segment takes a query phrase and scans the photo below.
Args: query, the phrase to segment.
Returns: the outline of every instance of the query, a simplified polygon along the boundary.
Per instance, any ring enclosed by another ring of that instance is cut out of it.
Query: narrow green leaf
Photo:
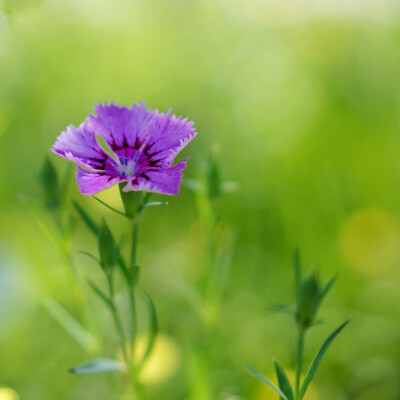
[[[98,349],[98,345],[97,341],[92,334],[87,331],[74,317],[70,314],[55,300],[49,296],[41,296],[40,301],[45,310],[51,315],[54,320],[58,322],[61,327],[86,351],[90,353],[94,352]]]
[[[335,276],[324,286],[320,292],[319,297],[319,302],[321,303],[324,298],[327,294],[333,285],[336,281],[337,277]]]
[[[149,322],[148,331],[148,340],[146,350],[142,359],[139,365],[139,370],[143,366],[151,353],[154,346],[156,337],[158,332],[158,325],[156,312],[154,304],[150,297],[147,294],[143,293],[146,302],[148,307],[148,324]]]
[[[77,202],[73,201],[73,204],[78,213],[79,214],[83,221],[92,232],[97,236],[98,234],[99,229],[97,225],[93,220],[84,210]]]
[[[278,382],[279,386],[281,390],[286,396],[288,400],[292,400],[294,399],[294,395],[293,390],[286,374],[283,369],[276,360],[274,360],[274,364]]]
[[[277,393],[279,394],[279,396],[285,400],[289,400],[287,396],[277,387],[266,377],[261,373],[253,368],[249,366],[246,366],[247,371],[259,379],[270,387]]]
[[[143,205],[143,207],[150,207],[164,205],[168,205],[168,202],[165,202],[155,201],[153,202],[149,202]]]
[[[95,257],[95,256],[88,252],[84,251],[80,251],[78,252],[90,258],[94,261],[101,266],[101,264],[100,260]]]
[[[114,372],[125,373],[127,369],[125,364],[119,361],[111,359],[105,358],[97,358],[99,359],[94,359],[87,362],[81,365],[74,367],[69,370],[72,374],[85,375]]]
[[[104,301],[107,306],[111,309],[113,308],[111,300],[90,280],[88,279],[87,281],[89,285],[98,296]]]
[[[109,272],[109,268],[114,266],[118,263],[119,255],[119,250],[115,243],[113,235],[103,218],[103,220],[99,230],[98,237],[98,250],[100,257],[101,264],[107,273]]]
[[[126,217],[127,215],[121,211],[120,211],[109,205],[105,202],[99,198],[95,196],[93,196],[93,198],[103,205],[107,207],[107,208],[120,215]]]
[[[122,256],[119,251],[118,258],[118,265],[120,268],[123,275],[129,286],[129,276],[127,267],[125,262]]]
[[[350,321],[349,319],[342,324],[327,338],[323,344],[312,362],[306,375],[303,383],[300,390],[300,400],[302,399],[307,389],[317,370],[322,359],[328,348],[332,342],[335,338]]]
[[[292,315],[294,315],[294,311],[290,306],[283,304],[272,304],[268,306],[268,309],[274,311],[286,313]]]

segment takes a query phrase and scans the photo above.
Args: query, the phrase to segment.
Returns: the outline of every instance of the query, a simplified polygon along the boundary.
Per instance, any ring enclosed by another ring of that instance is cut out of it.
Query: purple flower
[[[175,157],[197,134],[193,127],[194,123],[173,115],[169,110],[166,114],[160,113],[156,110],[147,110],[143,102],[139,105],[134,103],[131,108],[121,107],[114,104],[106,105],[98,104],[94,108],[98,116],[90,114],[86,121],[77,128],[71,125],[61,133],[51,151],[78,164],[77,183],[82,194],[93,195],[113,185],[126,182],[123,191],[145,191],[171,195],[178,193],[182,177],[181,171],[185,168],[187,159],[172,166]],[[96,137],[103,138],[109,149],[103,148]]]

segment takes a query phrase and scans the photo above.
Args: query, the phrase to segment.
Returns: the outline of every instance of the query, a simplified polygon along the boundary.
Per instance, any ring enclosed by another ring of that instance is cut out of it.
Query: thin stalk
[[[136,316],[136,308],[134,296],[134,292],[133,287],[129,287],[129,304],[131,313],[130,324],[130,338],[131,356],[131,360],[133,363],[134,355],[135,341],[137,321]]]
[[[121,340],[121,346],[125,362],[128,363],[128,357],[125,344],[126,344],[126,340],[124,331],[121,324],[119,320],[118,313],[114,302],[112,299],[112,304],[111,309],[115,325]]]
[[[130,267],[137,264],[136,263],[136,258],[138,241],[139,225],[138,221],[134,218],[132,221],[132,245],[131,250]]]
[[[120,337],[121,344],[121,348],[123,353],[124,360],[128,365],[128,357],[126,347],[126,340],[125,333],[119,318],[117,309],[115,304],[115,300],[113,284],[111,277],[108,277],[107,281],[108,281],[110,297],[111,302],[110,303],[110,308],[114,321],[115,326],[118,333]]]
[[[133,361],[134,355],[135,341],[137,322],[136,312],[136,308],[134,294],[134,287],[130,282],[129,287],[129,304],[131,317],[130,318],[130,337],[131,357],[131,361]],[[138,240],[139,224],[137,219],[132,219],[132,242],[130,264],[130,268],[136,264],[136,259]]]
[[[304,343],[304,331],[299,331],[298,341],[297,348],[296,365],[295,386],[295,400],[300,400],[300,379],[302,368],[303,361]]]

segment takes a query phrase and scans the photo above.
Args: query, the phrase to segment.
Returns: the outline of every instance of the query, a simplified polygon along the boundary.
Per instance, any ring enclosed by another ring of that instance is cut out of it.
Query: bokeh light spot
[[[340,233],[340,248],[343,257],[349,265],[365,273],[374,275],[395,266],[400,257],[400,233],[398,225],[394,218],[382,210],[376,209],[365,209],[355,213],[343,223]]]
[[[19,400],[20,397],[19,396],[16,391],[10,388],[6,387],[0,387],[0,400]]]
[[[141,372],[140,377],[141,382],[145,384],[153,384],[167,380],[176,373],[181,363],[181,352],[179,347],[175,341],[170,337],[164,334],[158,334],[154,347],[151,354]],[[139,360],[144,353],[147,341],[145,337],[140,337],[137,343],[136,354]]]

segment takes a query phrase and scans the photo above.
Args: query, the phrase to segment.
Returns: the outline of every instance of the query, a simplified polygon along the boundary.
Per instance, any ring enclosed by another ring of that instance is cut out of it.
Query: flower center
[[[123,177],[127,177],[131,176],[135,174],[135,170],[136,158],[129,160],[128,157],[119,157],[120,166],[119,171],[122,176]]]

